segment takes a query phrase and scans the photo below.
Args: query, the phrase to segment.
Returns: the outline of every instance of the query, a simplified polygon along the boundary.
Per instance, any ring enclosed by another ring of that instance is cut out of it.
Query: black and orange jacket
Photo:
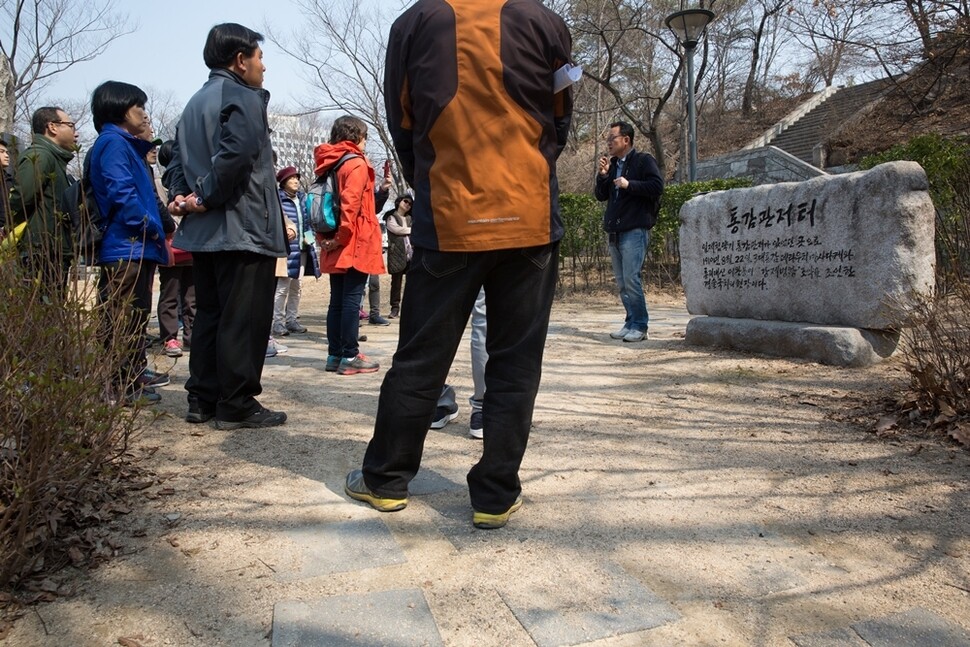
[[[571,37],[563,20],[536,0],[420,0],[396,20],[390,32],[385,71],[385,98],[389,128],[406,179],[414,190],[412,245],[442,251],[480,251],[537,246],[560,239],[564,232],[559,214],[556,160],[565,145],[572,108],[571,89],[553,94],[554,71],[570,60]]]

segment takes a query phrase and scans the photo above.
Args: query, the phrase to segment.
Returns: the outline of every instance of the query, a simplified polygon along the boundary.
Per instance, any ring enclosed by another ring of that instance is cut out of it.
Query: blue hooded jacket
[[[158,208],[154,186],[143,158],[153,148],[150,142],[136,138],[115,124],[105,124],[91,151],[91,164],[89,180],[102,215],[107,222],[99,252],[99,263],[104,264],[126,260],[146,260],[165,265],[169,261],[162,221]]]
[[[283,215],[290,220],[298,232],[297,238],[289,242],[289,251],[287,262],[288,276],[292,279],[299,278],[302,270],[308,275],[312,274],[318,279],[321,274],[318,257],[314,245],[306,242],[308,237],[312,240],[312,230],[309,222],[309,218],[305,216],[303,206],[307,195],[301,191],[297,193],[295,198],[290,198],[284,190],[280,189],[279,193]],[[300,267],[301,251],[307,251],[309,262],[305,268]]]

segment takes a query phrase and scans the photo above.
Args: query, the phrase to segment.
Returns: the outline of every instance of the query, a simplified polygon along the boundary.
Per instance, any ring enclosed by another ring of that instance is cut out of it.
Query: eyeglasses
[[[621,135],[611,135],[605,138],[606,143],[610,143],[617,139],[621,137]]]
[[[74,122],[62,121],[53,121],[49,123],[67,126],[73,130],[76,130],[76,123]]]

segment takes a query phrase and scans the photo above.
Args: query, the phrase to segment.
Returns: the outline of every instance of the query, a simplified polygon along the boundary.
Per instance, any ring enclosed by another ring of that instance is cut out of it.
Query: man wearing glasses
[[[11,218],[9,228],[26,221],[27,225],[19,244],[21,256],[28,271],[39,276],[45,289],[63,291],[66,286],[73,254],[69,217],[61,211],[60,199],[68,185],[67,165],[74,157],[77,144],[76,126],[67,113],[58,107],[42,107],[34,112],[31,122],[33,134],[31,145],[24,150],[18,159],[15,186],[10,199]]]
[[[649,231],[656,222],[664,183],[654,158],[649,153],[639,152],[633,147],[634,129],[629,123],[616,122],[611,125],[606,138],[607,154],[600,158],[594,196],[600,201],[608,201],[604,217],[604,229],[607,234],[613,269],[621,300],[625,310],[625,319],[622,328],[609,334],[614,339],[621,339],[625,342],[640,342],[648,337],[648,313],[641,281],[641,273],[649,240]]]

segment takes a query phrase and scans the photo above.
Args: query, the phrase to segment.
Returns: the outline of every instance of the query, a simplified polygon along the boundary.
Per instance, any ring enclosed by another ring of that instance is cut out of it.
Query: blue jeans
[[[621,300],[626,312],[624,326],[632,331],[646,332],[648,328],[648,313],[641,280],[641,273],[649,240],[649,230],[642,228],[616,233],[616,243],[611,239],[609,245],[613,269]]]
[[[467,476],[471,502],[474,510],[494,514],[506,511],[521,493],[518,471],[526,449],[539,382],[548,323],[557,280],[559,242],[536,247],[468,253],[416,249],[407,276],[401,311],[399,344],[381,387],[375,429],[363,460],[363,474],[368,488],[382,497],[406,498],[409,483],[420,467],[424,442],[443,386],[481,287],[485,289],[487,308],[487,353],[483,416],[486,429],[482,457]]]
[[[359,352],[358,338],[359,334],[359,312],[368,275],[351,268],[344,273],[330,274],[330,299],[327,318],[328,355],[343,358],[355,358]]]

